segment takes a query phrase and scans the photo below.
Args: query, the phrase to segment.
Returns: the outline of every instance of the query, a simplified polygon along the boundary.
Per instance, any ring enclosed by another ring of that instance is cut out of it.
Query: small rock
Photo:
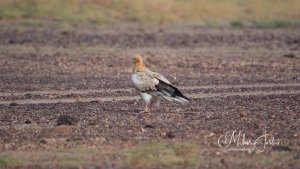
[[[18,106],[19,104],[15,102],[13,102],[8,105],[10,106]]]
[[[292,151],[292,149],[287,146],[275,146],[274,145],[273,150],[278,151]]]
[[[154,126],[150,124],[145,124],[144,128],[154,128]]]
[[[42,144],[47,144],[47,141],[45,139],[41,139],[40,142]]]
[[[190,111],[197,112],[200,110],[196,107],[191,107],[190,109],[192,110]]]
[[[247,113],[245,112],[241,112],[240,117],[242,118],[247,116]]]
[[[215,133],[211,132],[209,133],[209,137],[215,136]]]
[[[9,44],[13,44],[17,42],[14,41],[16,40],[10,39],[8,41]]]
[[[31,124],[32,123],[30,119],[26,119],[25,122],[25,124]]]
[[[99,123],[95,122],[89,122],[88,125],[97,125]]]
[[[225,159],[223,158],[219,161],[223,164],[226,163]]]
[[[141,126],[141,131],[143,132],[147,131],[142,127]]]
[[[62,115],[58,117],[57,121],[57,125],[74,125],[78,124],[79,120],[78,118],[67,115]]]
[[[166,131],[166,136],[169,138],[175,138],[176,136],[174,132],[170,131],[168,131],[167,133]]]
[[[284,54],[283,57],[291,58],[295,58],[297,56],[293,53],[287,53],[289,54]]]

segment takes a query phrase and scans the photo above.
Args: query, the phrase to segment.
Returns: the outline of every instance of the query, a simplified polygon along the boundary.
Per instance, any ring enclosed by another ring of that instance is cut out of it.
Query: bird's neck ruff
[[[133,68],[133,72],[138,72],[143,71],[147,69],[145,66],[142,61],[135,63]]]

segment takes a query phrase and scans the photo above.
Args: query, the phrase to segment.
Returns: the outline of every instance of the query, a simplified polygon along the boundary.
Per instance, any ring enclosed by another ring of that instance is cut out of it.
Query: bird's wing
[[[142,72],[137,72],[133,74],[132,75],[132,81],[134,85],[140,92],[144,92],[155,95],[162,96],[168,100],[173,101],[173,100],[181,102],[188,102],[189,99],[186,97],[174,86],[163,76],[155,72],[148,71],[144,71]]]
[[[150,76],[145,72],[137,72],[133,74],[132,75],[132,80],[133,84],[137,90],[138,89],[141,92],[151,91],[155,91],[156,89],[155,85],[156,85],[160,82],[157,79]]]
[[[146,72],[147,74],[148,75],[155,78],[168,84],[171,84],[164,76],[158,73],[147,70]]]

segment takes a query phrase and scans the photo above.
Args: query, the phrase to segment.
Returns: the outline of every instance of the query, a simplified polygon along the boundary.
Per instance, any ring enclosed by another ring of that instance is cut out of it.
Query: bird
[[[151,106],[154,105],[159,108],[161,98],[163,98],[169,101],[176,101],[182,103],[187,103],[191,100],[189,98],[183,95],[181,91],[177,88],[166,78],[162,75],[158,73],[152,71],[147,68],[144,63],[142,57],[138,54],[137,54],[133,56],[133,66],[131,78],[133,86],[139,93],[142,99],[145,103],[145,107],[143,111],[141,112],[149,112]]]

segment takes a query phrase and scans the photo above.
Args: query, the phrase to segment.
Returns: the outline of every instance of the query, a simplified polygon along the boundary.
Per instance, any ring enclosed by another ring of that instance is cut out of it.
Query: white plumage
[[[142,56],[136,55],[133,59],[133,69],[131,78],[134,86],[140,93],[141,97],[146,104],[144,111],[149,113],[149,110],[150,106],[154,104],[159,107],[160,99],[162,97],[170,101],[177,101],[182,103],[187,102],[189,102],[189,98],[185,96],[173,85],[163,76],[155,72],[153,72],[146,68],[141,57]]]

